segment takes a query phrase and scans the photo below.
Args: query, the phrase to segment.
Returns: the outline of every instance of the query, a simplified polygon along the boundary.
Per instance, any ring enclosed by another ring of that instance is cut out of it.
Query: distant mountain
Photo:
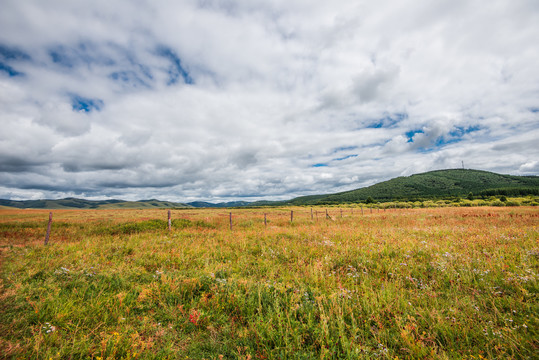
[[[190,202],[186,204],[197,208],[220,208],[237,207],[241,207],[248,206],[253,203],[250,202],[242,201],[214,203],[198,201],[194,201],[196,202]]]
[[[421,198],[434,198],[454,196],[466,196],[470,193],[476,196],[506,195],[513,196],[532,194],[539,195],[539,176],[521,176],[503,175],[485,171],[460,169],[434,171],[412,175],[407,177],[399,177],[367,187],[339,193],[324,195],[318,195],[299,197],[284,203],[292,205],[307,205],[341,203],[366,201],[369,197],[378,201],[403,200],[411,200]]]
[[[187,203],[180,203],[156,200],[125,201],[121,200],[104,200],[100,201],[69,198],[58,200],[32,200],[24,201],[4,200],[0,199],[0,207],[46,209],[134,209],[157,208],[221,208],[246,207],[296,205],[314,205],[364,202],[370,198],[375,201],[408,200],[461,196],[467,196],[471,193],[475,196],[485,196],[500,195],[515,196],[532,194],[539,195],[539,176],[523,176],[503,175],[485,171],[460,169],[452,169],[426,172],[405,177],[399,177],[367,187],[349,191],[331,194],[304,196],[285,201],[261,201],[251,202],[241,201],[214,203],[198,201]]]
[[[28,209],[123,209],[121,208],[130,209],[159,208],[190,208],[191,206],[181,203],[162,201],[153,199],[151,200],[129,201],[119,200],[114,199],[110,200],[89,200],[74,198],[65,198],[67,199],[53,200],[32,200],[20,201],[0,199],[0,206],[4,206],[13,208]]]

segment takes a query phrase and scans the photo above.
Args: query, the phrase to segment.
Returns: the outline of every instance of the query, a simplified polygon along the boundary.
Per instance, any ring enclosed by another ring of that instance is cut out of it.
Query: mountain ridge
[[[70,197],[57,200],[24,200],[20,201],[0,199],[0,207],[27,209],[117,209],[180,208],[216,208],[303,205],[317,205],[361,202],[370,201],[414,200],[421,198],[459,197],[466,196],[489,196],[498,195],[519,196],[531,194],[539,196],[539,176],[527,176],[505,175],[481,170],[465,169],[445,169],[398,177],[377,183],[370,186],[342,192],[327,194],[303,196],[284,201],[270,201],[264,200],[252,202],[238,201],[216,203],[197,201],[186,203],[164,201],[155,199],[134,201],[128,201],[115,199],[105,200],[89,200]]]
[[[466,196],[472,192],[472,196],[510,195],[517,196],[530,194],[539,195],[539,176],[527,176],[505,175],[481,170],[465,169],[447,169],[443,170],[437,170],[405,176],[401,176],[366,187],[342,192],[324,195],[314,195],[295,198],[286,203],[293,205],[309,205],[354,202],[362,202],[368,199],[383,201],[400,200],[411,200],[419,198],[426,198]]]

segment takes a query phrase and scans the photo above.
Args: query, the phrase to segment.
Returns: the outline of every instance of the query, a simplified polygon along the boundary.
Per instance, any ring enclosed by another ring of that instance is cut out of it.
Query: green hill
[[[539,195],[539,176],[521,176],[503,175],[490,172],[477,170],[452,169],[450,170],[441,170],[412,175],[407,177],[399,177],[367,187],[350,191],[325,195],[318,195],[299,197],[285,203],[295,205],[307,205],[358,202],[366,201],[369,197],[377,201],[404,200],[410,200],[422,198],[438,198],[456,196],[466,196],[470,193],[476,196],[506,195],[515,196],[532,194]]]
[[[136,201],[110,200],[97,201],[73,198],[69,198],[58,200],[32,200],[24,201],[4,200],[0,199],[0,207],[46,209],[123,209],[168,208],[217,207],[244,207],[298,205],[314,205],[365,202],[368,198],[378,201],[433,199],[448,197],[467,196],[471,193],[475,196],[496,196],[501,195],[512,196],[539,195],[539,176],[521,176],[505,175],[479,170],[452,169],[434,171],[403,177],[399,177],[367,187],[334,194],[303,196],[287,201],[268,201],[246,202],[240,201],[215,204],[206,202],[178,203],[152,199]]]
[[[0,199],[0,206],[4,206],[12,208],[29,209],[123,209],[168,208],[190,208],[191,206],[181,203],[162,201],[153,199],[151,200],[129,201],[118,200],[114,199],[110,200],[89,200],[74,198],[65,198],[67,199],[51,200],[32,200],[20,201]]]

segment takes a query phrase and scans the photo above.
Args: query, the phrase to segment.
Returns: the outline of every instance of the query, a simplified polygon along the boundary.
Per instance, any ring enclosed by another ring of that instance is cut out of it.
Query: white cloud
[[[0,71],[0,183],[0,197],[56,197],[67,196],[141,198],[155,197],[172,200],[272,199],[353,189],[396,176],[449,167],[469,167],[515,174],[536,174],[539,150],[534,141],[539,133],[539,71],[536,65],[539,9],[535,1],[495,0],[487,6],[481,1],[385,1],[381,2],[278,0],[256,4],[251,1],[104,1],[81,3],[58,1],[12,1],[4,1],[0,19],[0,61],[6,70]],[[15,58],[16,49],[28,56]]]

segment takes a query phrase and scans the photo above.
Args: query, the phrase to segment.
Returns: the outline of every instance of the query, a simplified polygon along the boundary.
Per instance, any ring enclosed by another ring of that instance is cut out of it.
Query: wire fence
[[[137,216],[129,219],[119,218],[110,222],[111,228],[122,224],[132,226],[146,222],[150,223],[149,229],[159,229],[171,231],[184,228],[188,226],[201,228],[220,229],[228,228],[232,230],[236,228],[243,229],[255,226],[262,226],[266,228],[272,226],[282,226],[315,223],[322,221],[333,221],[353,217],[363,217],[383,212],[396,212],[400,209],[392,208],[362,207],[340,207],[322,208],[318,207],[304,208],[233,208],[229,209],[215,208],[181,209],[168,209],[163,217],[157,217],[155,212],[162,214],[161,210],[152,209],[153,213],[148,213],[144,210],[140,212],[136,210]],[[53,213],[50,211],[44,245],[49,243]],[[110,220],[111,213],[102,215]],[[98,221],[103,220],[98,217]]]

